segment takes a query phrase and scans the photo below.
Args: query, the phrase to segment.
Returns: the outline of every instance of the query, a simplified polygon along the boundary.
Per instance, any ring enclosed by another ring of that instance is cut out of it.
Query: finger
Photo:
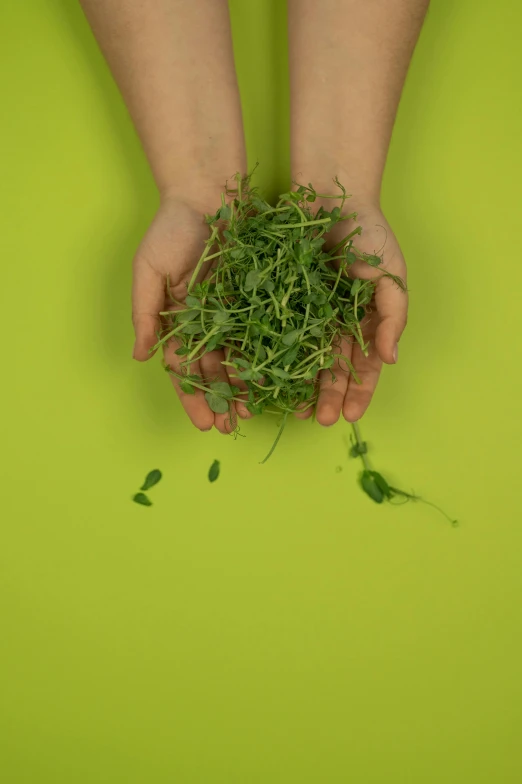
[[[311,417],[313,413],[314,407],[307,402],[303,402],[298,406],[298,410],[294,414],[296,418],[301,420],[305,420]]]
[[[245,381],[239,379],[237,375],[238,371],[230,367],[226,367],[229,383],[239,388],[240,392],[235,397],[240,398],[240,401],[236,400],[235,403],[235,408],[238,416],[244,419],[252,418],[251,412],[246,407],[245,403],[248,402],[248,387]]]
[[[135,342],[132,356],[139,361],[145,361],[153,355],[150,349],[157,343],[157,334],[160,329],[160,320],[159,313],[163,308],[165,297],[165,282],[162,275],[151,267],[144,259],[137,256],[134,263],[134,269],[132,293],[132,318],[135,334]]]
[[[343,339],[342,344],[334,349],[337,356],[334,364],[330,370],[324,370],[319,373],[320,392],[317,404],[316,419],[322,426],[331,426],[337,422],[341,413],[349,381],[349,370],[347,364],[340,358],[341,354],[351,362],[352,346],[347,339]]]
[[[391,278],[382,277],[377,284],[375,294],[375,303],[380,320],[375,337],[375,346],[380,359],[387,364],[395,364],[398,359],[398,344],[407,323],[408,299],[407,292],[402,290]]]
[[[354,344],[352,350],[352,363],[360,383],[356,382],[352,374],[348,381],[348,385],[343,404],[343,415],[346,420],[351,423],[361,418],[370,404],[378,382],[382,366],[382,361],[376,349],[375,344],[371,340],[367,358],[363,353],[358,343]]]
[[[200,362],[201,372],[205,382],[219,381],[230,382],[224,366],[222,365],[223,351],[216,350],[207,353],[201,357]],[[223,414],[213,413],[214,419],[214,424],[217,430],[223,434],[229,434],[236,428],[236,412],[234,402],[230,401],[228,413]]]
[[[194,394],[188,394],[181,389],[179,379],[171,373],[170,378],[184,408],[192,423],[199,429],[203,431],[207,431],[211,429],[214,423],[214,414],[209,407],[202,390],[196,388]],[[175,352],[181,343],[173,339],[168,342],[164,348],[164,355],[165,361],[176,373],[181,374],[181,359]],[[198,362],[192,362],[187,372],[191,373],[201,375],[201,369]]]

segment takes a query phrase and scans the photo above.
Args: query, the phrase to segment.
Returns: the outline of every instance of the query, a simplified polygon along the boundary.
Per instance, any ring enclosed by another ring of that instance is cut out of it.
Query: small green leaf
[[[290,365],[294,362],[298,355],[300,346],[297,344],[291,348],[283,355],[282,364],[286,366]]]
[[[212,336],[206,345],[206,350],[207,352],[211,352],[215,350],[219,343],[222,337],[223,337],[221,333],[219,333]]]
[[[379,504],[383,503],[385,496],[375,479],[373,475],[374,472],[368,471],[365,470],[362,474],[360,480],[362,488],[367,495],[374,501]]]
[[[229,206],[224,206],[220,208],[219,212],[219,216],[221,220],[230,220],[231,214],[231,210]]]
[[[351,287],[350,294],[353,297],[359,290],[361,286],[362,281],[360,279],[356,278],[353,282]]]
[[[187,295],[189,296],[186,296],[185,301],[186,305],[190,308],[197,308],[201,307],[201,303],[199,299],[191,295]]]
[[[182,391],[186,394],[194,395],[196,391],[195,387],[189,382],[184,380],[180,382],[180,387]]]
[[[224,414],[228,412],[229,406],[228,401],[224,398],[216,395],[210,392],[205,392],[205,398],[209,406],[212,411],[219,414]]]
[[[226,311],[222,310],[219,310],[214,313],[213,319],[214,323],[218,324],[222,324],[229,320],[229,315]]]
[[[310,399],[314,394],[314,384],[308,383],[301,388],[300,392],[300,396],[301,400],[306,401]]]
[[[258,212],[263,213],[270,209],[270,206],[264,201],[259,198],[253,196],[251,200],[254,207]]]
[[[282,342],[284,345],[291,346],[296,343],[299,337],[299,330],[293,330],[283,335]]]
[[[317,363],[316,363],[306,372],[305,377],[307,379],[314,379],[317,374],[320,368],[319,364]]]
[[[267,279],[264,283],[263,285],[263,289],[269,293],[273,292],[275,288],[275,285],[273,281],[269,279]]]
[[[232,397],[232,391],[229,383],[225,382],[214,382],[209,385],[213,392],[217,394],[222,395],[226,397]]]
[[[382,261],[382,260],[379,256],[375,255],[369,255],[364,257],[364,259],[370,266],[375,267],[381,265]]]
[[[256,288],[260,284],[261,277],[260,273],[256,270],[251,270],[246,276],[244,286],[245,291],[250,291]]]
[[[189,323],[185,324],[181,331],[183,335],[184,334],[195,334],[202,331],[204,329],[200,323]]]
[[[370,471],[371,474],[375,482],[385,497],[390,498],[392,497],[392,491],[388,484],[382,475],[375,471]]]
[[[135,494],[132,500],[136,503],[141,505],[148,506],[152,506],[152,502],[150,500],[144,493],[140,492]]]
[[[270,373],[278,378],[282,379],[286,379],[285,380],[290,378],[290,374],[286,371],[283,369],[276,367],[270,369]]]
[[[191,321],[200,316],[199,311],[191,309],[186,310],[175,312],[176,317],[178,322],[186,322]]]
[[[208,478],[210,482],[216,481],[219,476],[220,472],[220,463],[218,460],[214,460],[209,470],[208,474]]]
[[[327,302],[322,308],[322,313],[325,318],[329,319],[333,317],[333,313],[334,313],[332,306]]]
[[[315,337],[322,337],[323,333],[323,330],[318,326],[312,326],[310,330],[310,334]]]
[[[180,346],[175,352],[176,355],[181,356],[185,356],[189,354],[190,353],[190,349],[189,348],[185,346]]]
[[[234,363],[244,368],[249,368],[251,363],[243,358],[234,358]]]
[[[147,476],[143,485],[140,489],[143,491],[145,491],[149,489],[158,483],[162,479],[162,474],[160,470],[156,469],[150,471]]]

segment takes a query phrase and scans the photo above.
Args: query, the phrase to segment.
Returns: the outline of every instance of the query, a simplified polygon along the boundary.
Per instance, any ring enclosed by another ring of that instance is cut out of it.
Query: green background
[[[522,116],[520,100],[522,5],[513,1],[433,1],[409,75],[391,147],[384,188],[384,209],[401,242],[410,267],[411,315],[398,366],[387,369],[364,427],[376,466],[392,480],[441,504],[462,521],[457,530],[423,506],[377,507],[356,488],[356,467],[346,457],[347,424],[324,430],[318,424],[292,422],[270,463],[258,465],[276,433],[274,422],[261,419],[243,426],[244,440],[197,432],[189,425],[158,363],[133,363],[129,302],[132,254],[155,211],[157,198],[139,143],[78,4],[66,0],[2,3],[2,233],[2,409],[0,774],[5,784],[196,784],[338,784],[513,784],[522,778],[522,689],[520,444],[521,438],[520,200]],[[267,0],[234,0],[231,5],[250,159],[261,161],[260,179],[270,195],[287,186],[288,138],[284,4]],[[154,466],[165,472],[149,510],[130,503],[130,496]],[[222,477],[211,486],[205,476],[214,457],[222,461]]]

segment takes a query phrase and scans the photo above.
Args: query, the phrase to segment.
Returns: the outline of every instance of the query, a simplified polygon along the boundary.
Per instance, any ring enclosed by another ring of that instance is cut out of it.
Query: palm
[[[366,410],[371,400],[378,382],[383,362],[393,363],[395,346],[406,323],[407,296],[391,279],[381,277],[380,271],[362,261],[357,261],[350,268],[350,276],[366,279],[380,278],[377,284],[371,312],[363,322],[363,337],[368,346],[367,354],[363,353],[359,345],[347,337],[339,351],[350,358],[359,380],[359,385],[341,362],[334,367],[336,379],[333,383],[331,374],[326,371],[320,374],[320,393],[317,408],[317,420],[324,425],[333,424],[342,412],[346,420],[352,422],[360,418]],[[406,281],[406,265],[398,242],[380,209],[361,210],[354,225],[344,222],[336,225],[329,236],[329,245],[333,246],[358,225],[362,225],[363,233],[354,239],[355,248],[365,253],[382,255],[383,261],[382,268]]]
[[[187,286],[209,235],[208,227],[202,219],[202,214],[205,210],[181,202],[168,202],[163,203],[139,247],[134,260],[133,307],[133,318],[137,337],[134,356],[142,361],[150,357],[150,349],[156,342],[157,332],[160,326],[158,313],[175,307],[174,300],[180,303],[184,302],[187,292]],[[210,409],[200,389],[193,396],[182,391],[176,378],[172,374],[171,378],[183,405],[192,422],[201,430],[207,430],[214,426],[223,433],[231,432],[233,414],[215,414]],[[192,363],[189,372],[208,378],[228,381],[222,362],[224,356],[222,351],[217,350],[208,353],[197,362]],[[165,360],[175,371],[180,372],[180,358],[175,353],[180,344],[173,340],[167,343],[164,349]]]

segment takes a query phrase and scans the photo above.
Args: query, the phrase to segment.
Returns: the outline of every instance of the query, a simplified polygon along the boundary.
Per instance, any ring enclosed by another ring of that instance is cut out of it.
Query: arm
[[[331,180],[337,175],[352,196],[346,204],[346,212],[356,211],[364,232],[356,244],[361,250],[372,253],[384,249],[383,266],[406,280],[406,267],[399,246],[381,211],[380,201],[381,183],[397,107],[412,54],[429,4],[429,0],[349,0],[289,0],[289,28],[291,83],[291,161],[293,178],[299,182],[312,183],[320,193],[335,193]],[[347,343],[342,350],[349,351],[362,382],[359,386],[337,366],[337,383],[325,376],[322,380],[323,390],[318,404],[317,419],[323,424],[333,424],[342,412],[349,422],[359,419],[368,406],[376,386],[383,361],[392,364],[397,361],[398,342],[406,323],[407,295],[388,279],[380,279],[375,298],[376,313],[368,320],[367,336],[371,343],[369,357],[364,357],[358,349]],[[371,277],[379,273],[358,263],[351,268],[355,276]],[[344,233],[353,226],[344,224]]]
[[[322,0],[289,0],[290,61],[291,73],[292,173],[295,178],[315,174],[313,184],[320,190],[331,190],[331,180],[336,174],[354,197],[354,201],[379,205],[382,177],[397,108],[410,61],[430,0]]]
[[[143,145],[160,193],[165,196],[179,196],[196,180],[198,193],[203,189],[221,191],[225,179],[244,167],[244,146],[240,103],[233,57],[227,0],[79,0],[123,96]]]
[[[141,140],[160,193],[160,207],[134,258],[133,297],[133,320],[135,335],[134,357],[139,360],[148,359],[160,325],[158,313],[171,305],[166,292],[167,279],[175,299],[183,300],[187,292],[186,287],[209,234],[202,214],[215,212],[226,181],[238,172],[244,173],[246,165],[240,102],[234,65],[227,0],[79,0],[123,96]],[[213,414],[200,391],[193,395],[184,394],[175,378],[173,383],[189,417],[198,428],[207,430],[214,425],[224,433],[230,429],[223,415]],[[227,378],[216,352],[191,367],[191,372]],[[170,342],[165,352],[165,361],[179,371],[179,358],[175,353],[176,345]]]

